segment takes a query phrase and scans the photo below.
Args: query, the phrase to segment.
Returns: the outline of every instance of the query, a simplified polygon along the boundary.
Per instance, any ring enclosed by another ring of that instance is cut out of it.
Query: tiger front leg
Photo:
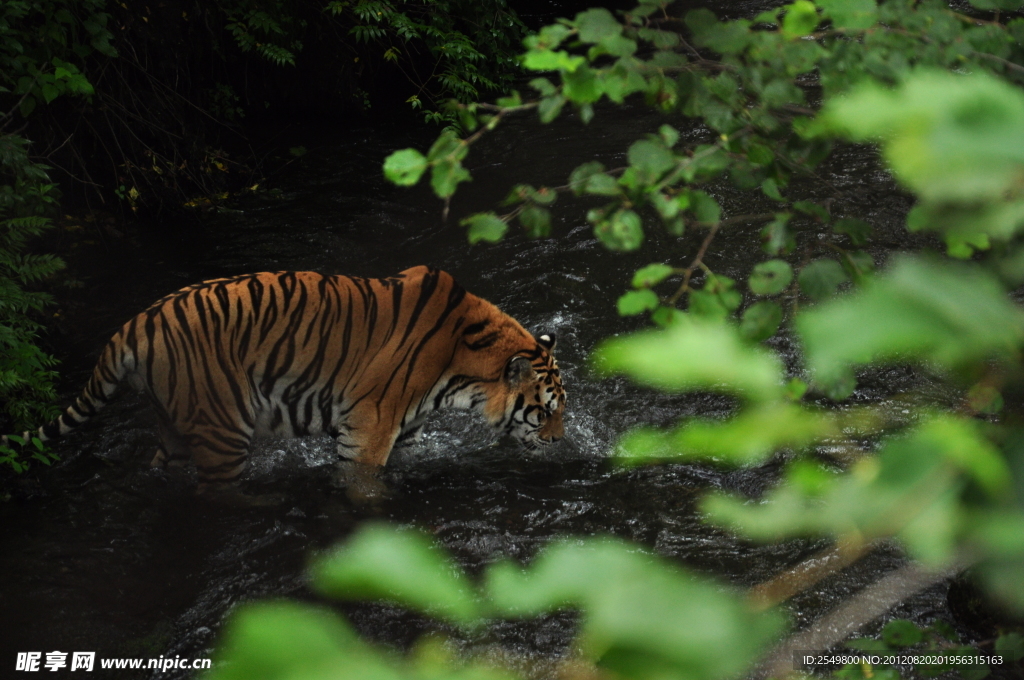
[[[333,476],[334,485],[345,489],[346,496],[357,506],[374,505],[387,498],[390,494],[388,487],[381,478],[381,471],[389,456],[398,434],[397,429],[379,427],[358,428],[344,428],[337,438],[340,461]]]

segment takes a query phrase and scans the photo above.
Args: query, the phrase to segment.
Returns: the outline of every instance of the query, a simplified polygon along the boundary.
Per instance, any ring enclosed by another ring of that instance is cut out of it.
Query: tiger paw
[[[353,461],[343,461],[337,467],[332,476],[332,484],[337,487],[345,489],[346,496],[355,506],[374,506],[387,499],[391,496],[391,492],[379,475],[380,468],[376,466],[369,466]]]

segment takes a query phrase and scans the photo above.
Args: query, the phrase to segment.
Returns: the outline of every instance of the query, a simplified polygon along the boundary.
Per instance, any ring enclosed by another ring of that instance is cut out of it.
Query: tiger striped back
[[[446,407],[479,410],[494,427],[509,433],[531,449],[561,439],[565,395],[554,356],[555,338],[549,334],[535,338],[518,323],[488,302],[465,291],[447,272],[418,266],[386,279],[320,275],[312,272],[260,273],[202,282],[171,293],[126,323],[108,342],[82,395],[57,419],[39,429],[40,439],[49,440],[84,422],[110,399],[123,380],[148,394],[158,413],[162,440],[152,465],[180,465],[191,459],[198,469],[201,491],[236,480],[244,468],[252,439],[261,435],[295,437],[326,432],[336,438],[340,456],[371,465],[384,466],[394,445],[417,437],[428,412]]]

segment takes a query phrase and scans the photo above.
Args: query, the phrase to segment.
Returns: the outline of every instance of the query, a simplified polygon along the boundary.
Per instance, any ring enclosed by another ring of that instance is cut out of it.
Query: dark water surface
[[[267,597],[310,598],[303,571],[312,554],[343,539],[367,519],[382,518],[428,530],[472,572],[501,557],[527,561],[555,535],[615,534],[688,567],[745,587],[765,580],[826,546],[822,542],[796,541],[774,546],[756,546],[703,524],[694,504],[702,492],[720,487],[755,496],[775,480],[778,463],[736,472],[693,463],[620,470],[606,461],[619,435],[638,423],[668,424],[687,416],[723,416],[731,408],[727,399],[708,395],[665,395],[635,388],[623,379],[597,380],[587,370],[587,355],[601,338],[639,327],[639,321],[618,319],[613,305],[635,269],[654,260],[688,264],[703,234],[671,239],[655,234],[638,254],[606,253],[583,220],[588,202],[562,197],[554,209],[554,238],[533,242],[515,234],[498,245],[468,247],[457,219],[491,207],[518,181],[558,186],[578,163],[596,157],[612,167],[623,163],[627,144],[664,121],[639,106],[600,111],[583,135],[575,119],[540,127],[533,118],[512,122],[475,146],[468,162],[476,178],[458,192],[447,225],[440,221],[441,206],[426,188],[396,189],[383,182],[379,163],[395,147],[428,144],[428,136],[366,128],[326,138],[322,130],[308,133],[310,153],[269,184],[280,191],[251,194],[198,224],[172,224],[145,230],[138,246],[113,246],[96,264],[77,303],[68,309],[71,377],[83,383],[104,340],[123,322],[168,291],[201,279],[253,271],[290,269],[384,277],[416,264],[433,264],[452,272],[467,289],[496,303],[530,328],[558,332],[558,355],[569,395],[566,441],[540,454],[527,454],[508,439],[496,440],[478,418],[454,411],[433,416],[421,444],[393,456],[384,477],[395,494],[376,512],[357,509],[327,483],[335,449],[328,439],[260,443],[247,476],[249,488],[283,492],[288,500],[277,508],[228,510],[194,500],[191,486],[147,469],[156,443],[155,416],[139,398],[128,393],[58,447],[61,465],[0,507],[0,678],[12,677],[15,651],[96,651],[99,657],[208,656],[226,612],[239,602]],[[878,228],[876,260],[908,244],[901,229],[909,201],[893,187],[868,150],[841,150],[819,174],[851,197],[836,208],[866,215]],[[466,645],[495,645],[506,653],[543,664],[567,652],[576,618],[567,613],[537,620],[496,624]],[[795,626],[803,627],[904,560],[896,549],[883,549],[787,603]],[[431,625],[428,621],[383,605],[357,605],[343,609],[367,637],[404,646]],[[741,279],[762,258],[755,226],[722,232],[706,261],[715,271]],[[854,400],[887,403],[898,414],[901,394],[934,391],[924,379],[899,368],[867,376]],[[924,622],[949,617],[944,584],[914,597],[895,613]],[[721,186],[711,188],[729,215],[771,210],[766,201]],[[787,338],[772,345],[797,370]],[[111,678],[150,677],[149,672],[117,671]],[[708,133],[696,127],[682,133],[696,140]]]

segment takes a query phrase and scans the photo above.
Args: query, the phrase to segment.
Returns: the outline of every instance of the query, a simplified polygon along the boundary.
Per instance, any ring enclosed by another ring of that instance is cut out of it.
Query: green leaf
[[[549,123],[558,117],[567,99],[559,94],[542,98],[538,106],[538,112],[541,122],[545,124]]]
[[[563,95],[576,104],[588,104],[598,101],[602,94],[601,83],[596,76],[595,71],[588,66],[582,65],[573,71],[563,73]]]
[[[633,316],[657,308],[660,303],[658,296],[650,289],[628,291],[617,300],[617,311],[620,316]]]
[[[831,217],[826,209],[822,206],[816,203],[809,201],[797,201],[793,203],[793,208],[821,222],[826,224],[830,221]]]
[[[612,539],[588,539],[557,542],[545,549],[526,572],[505,561],[489,568],[486,577],[487,589],[499,613],[505,616],[527,616],[567,607],[583,609],[579,645],[582,654],[616,677],[651,677],[642,670],[660,669],[659,677],[684,677],[699,680],[741,676],[782,630],[782,618],[776,611],[753,613],[740,594],[683,571],[660,558],[647,555],[636,548]],[[707,648],[729,647],[730,654],[707,655]]]
[[[675,198],[671,198],[661,193],[657,192],[649,195],[648,198],[663,220],[671,220],[677,217],[681,209],[679,202]],[[687,206],[689,203],[689,199],[687,196],[686,200]]]
[[[988,358],[1015,356],[1024,338],[1024,313],[1009,300],[998,282],[990,275],[973,266],[949,263],[939,264],[924,258],[897,258],[888,274],[873,278],[854,294],[801,314],[796,324],[807,352],[808,363],[818,376],[827,377],[839,374],[850,366],[875,361],[916,358],[952,368]]]
[[[1013,662],[1020,661],[1024,656],[1024,637],[1017,633],[1005,633],[997,638],[994,644],[994,652],[1003,655]]]
[[[676,165],[676,160],[674,156],[660,141],[646,140],[640,140],[635,142],[630,146],[627,156],[629,163],[641,173],[648,182],[657,181],[663,174]]]
[[[481,241],[496,242],[501,241],[508,229],[508,225],[492,212],[474,214],[461,220],[460,225],[469,227],[468,238],[471,245]]]
[[[772,295],[780,293],[789,285],[793,277],[792,267],[785,261],[776,259],[767,261],[756,265],[748,281],[748,285],[753,293],[757,295]]]
[[[670,149],[679,141],[680,133],[674,128],[668,124],[664,124],[659,127],[659,135],[665,146]]]
[[[816,4],[821,8],[824,16],[832,21],[833,28],[839,29],[860,30],[871,28],[877,22],[878,14],[878,8],[875,0],[816,0]]]
[[[843,218],[833,224],[832,228],[835,233],[846,234],[854,245],[858,246],[862,246],[866,244],[872,230],[871,225],[864,220],[853,218]]]
[[[542,238],[550,235],[551,227],[550,211],[536,204],[532,204],[525,207],[519,215],[519,221],[526,231],[527,235],[531,238]]]
[[[554,49],[558,47],[564,39],[571,35],[572,31],[568,26],[558,23],[543,26],[540,30],[537,35],[529,36],[524,39],[524,45],[530,49]]]
[[[586,62],[585,58],[577,55],[572,55],[564,51],[544,50],[530,50],[523,57],[523,66],[529,70],[540,71],[560,71],[564,74],[573,72]]]
[[[606,8],[594,8],[577,14],[575,20],[580,40],[585,43],[598,43],[610,37],[621,35],[623,27]]]
[[[651,315],[651,321],[660,327],[666,328],[682,322],[686,315],[677,308],[663,305],[658,307]]]
[[[585,104],[579,107],[579,114],[581,122],[586,125],[593,119],[594,115],[594,107],[590,104]]]
[[[688,312],[694,317],[707,320],[719,322],[724,320],[729,314],[729,310],[722,301],[718,295],[706,290],[691,290],[688,295]]]
[[[368,680],[399,680],[403,676],[386,664],[381,656],[360,640],[351,627],[336,614],[328,609],[290,602],[270,602],[242,605],[232,613],[224,627],[222,638],[213,667],[208,676],[211,680],[249,680],[256,677],[271,680],[324,677],[325,668],[338,677],[356,677]]]
[[[391,182],[400,186],[411,186],[417,183],[427,167],[427,159],[416,149],[408,148],[393,152],[387,157],[383,166],[385,177]]]
[[[681,392],[707,390],[741,395],[753,400],[767,400],[777,398],[782,389],[781,368],[775,356],[743,341],[734,326],[691,320],[686,323],[679,323],[666,331],[646,331],[603,341],[593,355],[592,362],[598,372],[605,375],[623,373],[646,385],[673,392]]]
[[[885,157],[899,179],[926,201],[937,202],[998,200],[1018,182],[1024,161],[1024,145],[1007,144],[1006,139],[1024,139],[1024,93],[1019,88],[985,73],[962,75],[945,72],[921,70],[906,78],[899,88],[892,91],[865,84],[842,98],[830,100],[817,120],[820,129],[841,133],[856,141],[881,140]]]
[[[963,462],[976,457],[1005,466],[999,453],[981,434],[977,424],[968,419],[944,416],[927,420],[910,432],[887,440],[877,456],[867,456],[854,463],[850,474],[835,474],[822,470],[809,476],[807,466],[791,465],[785,474],[785,479],[756,504],[740,499],[712,495],[703,505],[703,510],[716,522],[759,540],[775,540],[798,535],[854,535],[865,542],[885,537],[900,537],[913,556],[933,565],[940,565],[953,556],[960,523],[955,500],[963,487]]]
[[[597,161],[588,161],[576,167],[570,174],[568,183],[575,195],[579,196],[584,193],[586,184],[590,177],[604,171],[604,165]],[[614,191],[618,192],[617,185]]]
[[[843,268],[853,281],[859,285],[863,284],[874,271],[874,261],[870,254],[864,251],[846,251],[841,262]]]
[[[418,611],[462,624],[475,623],[479,615],[477,604],[468,580],[446,557],[433,548],[429,540],[419,533],[371,523],[363,527],[347,543],[313,565],[313,582],[317,590],[333,597],[348,599],[389,599]]]
[[[632,282],[633,288],[645,288],[653,286],[671,276],[674,271],[673,267],[662,263],[653,263],[642,268],[635,273]]]
[[[645,463],[654,460],[680,460],[713,459],[736,465],[756,464],[762,462],[774,452],[781,449],[800,450],[824,438],[837,435],[838,431],[833,419],[826,414],[819,414],[791,404],[772,404],[742,410],[739,414],[726,420],[692,419],[674,430],[667,432],[645,428],[628,433],[620,442],[616,452],[617,461],[629,464]]]
[[[435,162],[442,159],[448,158],[451,160],[461,160],[468,152],[468,147],[459,136],[450,130],[446,130],[440,135],[428,151],[427,158],[427,162]]]
[[[924,636],[923,631],[914,622],[904,619],[894,619],[886,624],[882,631],[882,638],[886,644],[899,648],[912,646],[920,642]]]
[[[40,90],[46,103],[49,104],[60,95],[61,89],[49,83],[43,83]]]
[[[804,36],[812,33],[819,23],[819,19],[815,5],[808,0],[795,0],[797,1],[784,7],[786,11],[781,28],[782,34],[788,38],[795,38]]]
[[[752,342],[760,342],[767,339],[775,334],[781,323],[783,315],[780,305],[773,301],[761,301],[747,308],[743,314],[739,329],[742,336]]]
[[[847,274],[839,263],[834,260],[825,258],[817,260],[804,267],[799,274],[798,281],[802,292],[814,301],[821,301],[834,295],[839,285],[848,280]]]
[[[19,102],[19,111],[22,117],[24,118],[31,114],[35,108],[37,103],[35,98],[29,95],[25,95]]]
[[[785,198],[782,196],[778,186],[776,180],[772,178],[766,178],[761,184],[762,191],[765,195],[773,200],[780,202],[784,202]]]
[[[613,196],[617,196],[621,194],[622,190],[617,181],[612,177],[602,172],[590,174],[583,186],[584,193],[596,195]]]
[[[761,234],[764,250],[771,255],[791,252],[795,247],[795,239],[788,228],[788,223],[792,215],[788,213],[776,213],[775,219],[762,229]]]
[[[699,222],[711,224],[721,221],[721,208],[716,200],[704,191],[698,190],[692,190],[688,193],[694,215]]]
[[[549,79],[541,77],[530,80],[529,85],[536,90],[544,97],[548,97],[557,94],[558,90],[555,85],[553,85]]]
[[[610,250],[630,251],[640,247],[644,236],[639,215],[631,210],[617,210],[610,219],[599,222],[595,227],[595,235]]]
[[[454,194],[459,183],[471,180],[471,174],[461,165],[461,161],[445,159],[435,162],[432,168],[431,185],[436,195],[441,198],[446,198]]]

